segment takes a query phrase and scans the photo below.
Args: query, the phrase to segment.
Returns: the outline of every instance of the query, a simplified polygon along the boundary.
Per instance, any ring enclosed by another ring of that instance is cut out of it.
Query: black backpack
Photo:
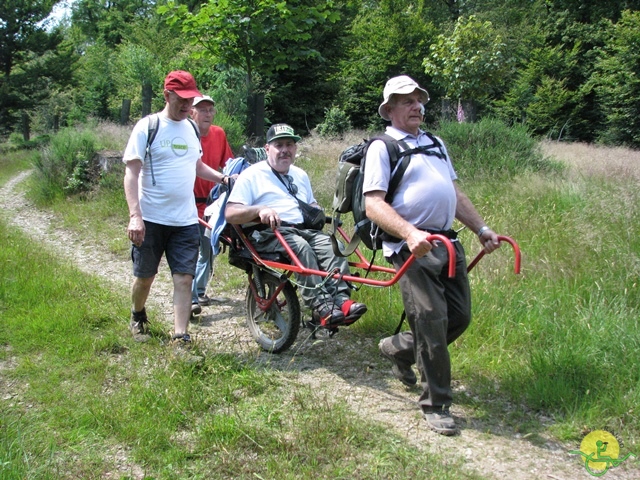
[[[381,247],[383,240],[393,238],[384,232],[366,216],[365,199],[363,192],[363,184],[366,154],[369,146],[374,140],[382,140],[386,145],[390,161],[391,177],[385,199],[386,203],[391,203],[396,190],[409,164],[412,155],[416,153],[423,153],[447,160],[443,147],[437,138],[428,132],[427,134],[433,144],[412,149],[403,141],[399,141],[387,134],[364,141],[359,144],[348,147],[340,154],[336,186],[333,203],[334,214],[329,232],[331,236],[334,253],[339,256],[348,256],[353,253],[361,241],[374,252]],[[353,212],[355,231],[350,243],[346,248],[342,249],[336,237],[336,230],[340,222],[340,214]]]

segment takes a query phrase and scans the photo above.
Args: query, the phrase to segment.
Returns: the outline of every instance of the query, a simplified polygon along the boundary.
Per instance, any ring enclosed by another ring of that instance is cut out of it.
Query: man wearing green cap
[[[267,131],[267,160],[253,165],[240,174],[230,194],[225,213],[228,223],[250,225],[250,237],[259,251],[284,251],[272,229],[277,228],[305,267],[316,270],[350,272],[345,258],[335,256],[329,235],[319,230],[304,227],[300,201],[318,207],[306,172],[293,164],[297,150],[297,143],[300,139],[291,126],[284,124],[274,124]],[[320,326],[331,327],[352,324],[366,312],[367,306],[350,300],[351,289],[345,281],[333,279],[326,281],[316,275],[297,275],[303,301],[311,309],[314,321]]]

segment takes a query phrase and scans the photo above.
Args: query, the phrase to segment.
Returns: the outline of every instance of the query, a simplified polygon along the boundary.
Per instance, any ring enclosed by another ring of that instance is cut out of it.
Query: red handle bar
[[[274,229],[275,235],[281,243],[287,254],[291,260],[292,264],[284,264],[260,259],[258,255],[254,255],[254,259],[258,262],[271,267],[280,268],[306,275],[316,275],[325,276],[328,272],[310,269],[303,266],[278,229]],[[391,280],[383,281],[351,275],[342,275],[340,272],[331,274],[332,278],[341,278],[347,281],[384,287],[394,285],[406,271],[416,258],[412,253],[411,255],[399,270],[395,274]],[[455,276],[455,251],[451,242],[447,237],[437,234],[427,236],[427,240],[432,241],[438,240],[442,242],[447,249],[449,258],[449,265],[448,274],[451,279]]]
[[[512,247],[514,251],[515,258],[514,269],[515,274],[519,274],[521,265],[521,253],[518,244],[514,240],[509,237],[505,236],[498,236],[498,240],[501,242],[503,241],[509,243]],[[479,261],[483,258],[487,251],[482,250],[467,267],[467,272],[471,271]]]

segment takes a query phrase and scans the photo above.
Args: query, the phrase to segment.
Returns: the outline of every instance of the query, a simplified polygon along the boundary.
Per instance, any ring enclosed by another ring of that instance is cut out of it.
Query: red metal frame
[[[367,260],[359,249],[354,250],[359,261],[350,261],[349,265],[354,268],[391,275],[389,280],[380,280],[354,275],[343,275],[339,272],[328,272],[320,270],[311,269],[304,266],[288,244],[277,228],[273,232],[279,240],[292,263],[285,263],[262,258],[245,234],[240,225],[231,225],[244,245],[250,253],[256,264],[272,268],[286,271],[286,278],[290,277],[294,272],[303,275],[315,275],[324,278],[328,276],[336,279],[341,278],[346,281],[380,287],[388,287],[394,285],[412,264],[416,257],[412,254],[398,271],[393,268],[372,264]],[[521,254],[518,244],[508,236],[498,236],[499,241],[508,243],[513,247],[515,257],[514,272],[519,275],[521,266]],[[455,259],[455,251],[451,241],[445,236],[438,234],[428,234],[426,238],[431,242],[436,241],[442,242],[447,249],[449,259]],[[484,256],[487,252],[483,250],[468,264],[467,271],[471,271]],[[448,276],[452,279],[455,275],[455,261],[449,261]],[[342,228],[338,226],[337,230],[346,242],[351,240]],[[200,223],[209,226],[206,222],[200,219]]]
[[[498,240],[501,242],[506,242],[510,244],[513,248],[515,257],[514,262],[514,273],[519,275],[521,266],[521,253],[518,244],[511,238],[507,236],[498,236]],[[467,267],[467,272],[471,271],[482,258],[486,255],[486,251],[482,250]]]
[[[370,285],[380,287],[387,287],[395,284],[406,271],[416,258],[413,254],[409,257],[405,263],[397,272],[391,268],[372,265],[366,260],[359,250],[356,251],[360,260],[359,264],[350,262],[350,265],[362,268],[366,268],[376,272],[381,272],[393,275],[391,279],[385,281],[353,275],[343,275],[339,272],[330,272],[319,270],[311,269],[304,266],[288,244],[280,232],[275,228],[274,233],[282,245],[291,261],[291,263],[284,263],[265,259],[260,256],[248,239],[240,227],[236,225],[232,225],[243,243],[252,255],[254,261],[258,264],[276,269],[280,269],[304,275],[316,275],[324,278],[328,276],[336,279],[340,278],[346,281]],[[449,258],[455,258],[455,251],[449,239],[442,235],[427,235],[428,241],[441,241],[446,247],[448,252]],[[448,274],[450,278],[455,276],[455,262],[449,262],[449,267]],[[345,235],[343,231],[341,235]]]
[[[316,275],[322,277],[341,278],[346,281],[380,287],[388,287],[394,285],[412,264],[416,257],[412,254],[398,271],[392,268],[376,265],[367,260],[359,249],[354,250],[359,261],[350,261],[349,265],[354,268],[363,270],[391,275],[390,280],[379,280],[353,275],[343,275],[339,272],[329,272],[306,268],[300,261],[279,231],[275,228],[274,232],[290,259],[292,263],[285,263],[262,258],[245,234],[240,225],[231,225],[240,240],[251,255],[252,259],[257,265],[282,270],[282,276],[287,279],[295,273],[306,275]],[[262,298],[258,293],[249,273],[249,285],[258,308],[263,311],[268,311],[276,300],[280,292],[287,283],[283,278],[275,292],[268,298]],[[516,274],[520,274],[521,256],[520,249],[514,240],[506,236],[498,236],[499,241],[509,243],[514,250],[515,260],[514,270]],[[455,251],[451,242],[447,237],[437,234],[430,234],[426,237],[430,242],[441,241],[447,249],[449,259],[455,259]],[[471,271],[483,257],[486,253],[483,249],[467,267],[467,272]],[[448,276],[452,279],[455,275],[455,261],[449,261]],[[336,229],[348,244],[351,240],[340,226]],[[199,219],[200,223],[210,228],[205,220]]]

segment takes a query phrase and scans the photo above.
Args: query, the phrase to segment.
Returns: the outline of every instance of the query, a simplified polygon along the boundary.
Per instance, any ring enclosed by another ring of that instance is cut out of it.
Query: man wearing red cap
[[[196,176],[221,184],[225,178],[222,174],[203,163],[200,142],[194,126],[188,118],[195,97],[202,96],[192,75],[185,71],[172,71],[165,77],[164,88],[165,107],[158,115],[158,126],[156,138],[147,148],[149,117],[142,118],[134,128],[127,144],[123,158],[125,164],[124,189],[129,209],[130,219],[127,232],[132,244],[132,255],[134,279],[132,290],[132,307],[130,330],[136,340],[143,341],[148,339],[148,322],[145,306],[161,258],[164,253],[172,274],[174,290],[174,330],[172,341],[177,344],[189,344],[191,339],[187,332],[191,307],[191,285],[195,272],[199,243],[198,214],[194,199],[193,188]]]
[[[385,257],[399,269],[412,253],[416,259],[399,281],[400,288],[410,330],[383,339],[379,345],[381,353],[391,361],[393,375],[408,387],[418,383],[412,365],[417,365],[423,390],[418,402],[429,427],[440,434],[451,435],[456,434],[456,426],[449,409],[452,402],[451,373],[448,346],[465,331],[471,320],[471,301],[464,250],[451,227],[455,218],[477,234],[485,252],[490,253],[499,247],[498,237],[485,223],[469,199],[455,183],[457,177],[443,142],[420,128],[424,118],[424,105],[429,99],[429,93],[408,76],[402,75],[388,80],[383,92],[383,101],[378,111],[382,118],[392,123],[385,132],[411,149],[423,147],[425,152],[413,154],[390,203],[384,201],[391,177],[389,153],[383,141],[372,142],[366,156],[366,166],[363,184],[367,216],[388,234],[382,246]],[[427,242],[428,233],[439,233],[451,239],[456,251],[455,278],[447,278],[449,258],[442,242]]]

